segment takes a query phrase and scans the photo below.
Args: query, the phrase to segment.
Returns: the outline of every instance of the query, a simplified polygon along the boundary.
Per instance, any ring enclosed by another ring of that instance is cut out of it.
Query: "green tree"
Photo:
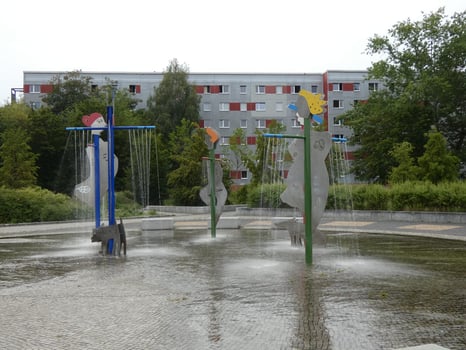
[[[92,85],[92,78],[84,75],[79,71],[74,71],[64,74],[63,76],[58,74],[54,76],[50,83],[53,85],[52,91],[42,99],[55,114],[62,114],[67,111],[72,111],[76,108],[78,104],[88,103],[89,100],[95,98],[101,101],[101,93],[100,89]]]
[[[2,132],[2,144],[0,147],[0,158],[1,162],[0,173],[0,185],[10,188],[21,188],[35,185],[37,176],[36,155],[32,152],[28,142],[29,142],[29,138],[25,130],[17,128],[12,128]]]
[[[0,107],[0,133],[1,133],[8,129],[15,128],[28,129],[29,127],[31,108],[23,103],[14,103]]]
[[[393,26],[385,37],[377,35],[370,39],[366,49],[368,54],[383,55],[384,59],[377,61],[369,69],[369,79],[378,79],[384,82],[386,90],[372,93],[367,103],[358,105],[344,117],[355,133],[351,141],[361,147],[355,154],[354,170],[358,178],[365,180],[376,180],[383,183],[387,182],[391,169],[396,164],[386,156],[395,144],[407,141],[413,145],[413,156],[420,156],[423,152],[423,146],[427,141],[425,135],[433,125],[446,136],[450,147],[459,156],[465,157],[466,118],[465,114],[466,78],[465,62],[466,54],[466,29],[465,12],[454,14],[451,18],[447,18],[442,7],[437,11],[423,16],[422,20],[414,22],[408,19]]]
[[[228,155],[228,161],[232,170],[243,170],[245,167],[243,160],[252,157],[252,151],[247,145],[247,141],[245,129],[237,128],[233,132],[229,140],[229,146],[223,146],[222,149],[223,154]]]
[[[147,111],[149,116],[153,117],[153,122],[159,130],[162,137],[166,140],[169,134],[173,131],[180,125],[183,119],[199,123],[199,109],[200,97],[196,94],[194,86],[188,82],[188,75],[189,71],[187,66],[178,63],[177,59],[173,59],[164,73],[163,78],[159,86],[154,89],[154,95],[150,96],[147,102]]]
[[[418,158],[418,163],[424,180],[427,180],[435,184],[447,181],[453,181],[458,179],[459,159],[448,151],[446,140],[440,132],[436,131],[431,131],[428,135],[428,141],[425,147],[425,151],[424,155]]]
[[[244,131],[240,129],[235,130],[232,137],[230,137],[230,150],[231,158],[235,163],[231,168],[239,167],[239,162],[252,173],[251,182],[251,186],[255,186],[262,182],[267,182],[271,181],[269,172],[264,172],[265,167],[273,160],[273,156],[271,154],[272,150],[267,147],[269,144],[277,146],[279,143],[283,142],[282,139],[274,138],[268,138],[264,137],[264,133],[282,133],[286,128],[280,123],[274,120],[269,124],[268,128],[262,131],[256,129],[256,147],[254,151],[246,146],[246,137]]]
[[[70,178],[73,179],[72,172],[63,177],[63,181],[58,178],[60,171],[61,162],[66,145],[67,137],[67,133],[65,130],[66,125],[61,117],[55,114],[49,108],[40,108],[39,110],[30,110],[30,125],[28,132],[30,139],[29,144],[32,150],[37,156],[36,163],[38,167],[37,180],[37,185],[55,192],[69,193],[69,187],[61,187],[62,182],[67,183]]]
[[[170,135],[169,148],[171,151],[170,158],[173,162],[174,168],[168,175],[169,196],[173,205],[203,205],[199,195],[203,183],[202,158],[208,155],[208,150],[205,141],[205,130],[198,127],[196,123],[183,119],[181,122]]]
[[[420,173],[420,169],[414,164],[415,160],[411,155],[413,150],[413,146],[408,142],[405,141],[396,145],[390,153],[390,155],[394,158],[398,165],[392,168],[389,179],[391,183],[402,183],[402,182],[419,180]]]

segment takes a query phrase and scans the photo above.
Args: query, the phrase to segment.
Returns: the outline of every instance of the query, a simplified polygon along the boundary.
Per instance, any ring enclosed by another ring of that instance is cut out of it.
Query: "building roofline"
[[[335,70],[327,70],[323,72],[188,72],[188,75],[256,75],[266,75],[270,76],[287,75],[303,76],[310,75],[321,75],[327,73],[334,73],[332,72],[341,73],[367,73],[367,70],[351,70],[337,69]],[[143,72],[139,71],[91,71],[71,70],[67,71],[65,70],[61,71],[47,70],[25,70],[22,74],[64,74],[74,72],[78,72],[81,74],[106,74],[110,75],[112,74],[135,75],[143,75],[164,74],[164,71],[155,71],[151,72],[145,71]]]
[[[334,73],[332,72],[339,73],[368,73],[368,71],[367,69],[355,70],[335,69],[333,70],[327,70],[323,73]]]

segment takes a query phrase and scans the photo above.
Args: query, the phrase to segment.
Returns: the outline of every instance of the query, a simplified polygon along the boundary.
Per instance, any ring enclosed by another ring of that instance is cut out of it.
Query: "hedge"
[[[404,183],[387,186],[373,184],[369,185],[335,185],[330,187],[329,194],[329,198],[327,202],[327,209],[381,210],[406,211],[429,211],[452,212],[461,212],[466,211],[466,182],[441,183],[436,185],[429,182],[406,182]]]

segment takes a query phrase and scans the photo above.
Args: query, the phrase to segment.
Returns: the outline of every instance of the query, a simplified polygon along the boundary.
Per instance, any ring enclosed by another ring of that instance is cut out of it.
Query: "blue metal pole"
[[[108,208],[109,212],[108,216],[109,220],[109,225],[116,225],[115,212],[115,194],[114,171],[114,139],[113,110],[113,106],[107,106],[108,147]]]
[[[94,177],[95,203],[94,201],[95,209],[95,224],[96,228],[100,227],[100,198],[100,150],[99,143],[100,137],[97,133],[93,135],[94,151]]]

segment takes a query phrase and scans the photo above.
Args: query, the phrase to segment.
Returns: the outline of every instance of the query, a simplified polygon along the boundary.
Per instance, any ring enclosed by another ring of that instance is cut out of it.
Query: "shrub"
[[[404,211],[408,210],[419,211],[466,211],[466,182],[457,182],[434,184],[427,181],[419,181],[417,182],[407,182],[391,185],[393,186],[383,186],[374,184],[366,185],[332,185],[329,191],[329,197],[326,209],[365,210],[385,210]]]
[[[249,188],[247,199],[247,203],[249,207],[277,208],[289,207],[281,201],[280,196],[286,188],[286,184],[264,184]]]
[[[36,187],[29,187],[18,189],[13,189],[2,187],[0,190],[0,223],[40,222],[43,221],[57,221],[74,219],[79,209],[79,204],[64,194],[56,194],[50,191]]]
[[[247,203],[249,185],[243,185],[245,186],[241,186],[233,190],[231,188],[228,194],[228,203],[231,204],[243,204]]]

